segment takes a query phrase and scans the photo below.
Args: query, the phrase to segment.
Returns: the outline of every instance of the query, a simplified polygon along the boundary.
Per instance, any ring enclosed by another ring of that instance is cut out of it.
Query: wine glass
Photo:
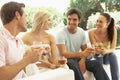
[[[60,56],[62,57],[59,57],[58,64],[59,65],[62,67],[64,67],[67,62],[67,60],[64,56]]]
[[[103,43],[99,42],[101,43],[97,43],[97,49],[104,49],[104,47]],[[98,54],[97,57],[103,57],[103,55],[102,54]]]
[[[34,41],[32,45],[31,46],[32,49],[36,51],[37,51],[41,50],[39,54],[40,60],[41,58],[41,57],[43,54],[43,49],[42,42]],[[42,55],[41,56],[41,54],[42,54]]]
[[[93,56],[95,56],[95,52],[92,56],[91,60],[95,60],[97,59]],[[96,48],[95,44],[92,44],[91,46],[95,51],[95,46]]]
[[[103,55],[99,53],[97,54],[96,52],[95,56],[96,60],[100,62],[102,65],[103,61]],[[100,50],[104,49],[104,44],[100,42],[98,43],[97,44],[95,48],[97,49],[95,50]]]

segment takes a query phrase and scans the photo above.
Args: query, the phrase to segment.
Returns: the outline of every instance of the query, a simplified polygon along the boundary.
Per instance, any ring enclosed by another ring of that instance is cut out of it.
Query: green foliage
[[[117,30],[117,47],[120,48],[120,28],[118,29]]]
[[[68,7],[68,9],[72,7],[78,8],[82,13],[82,20],[80,26],[84,29],[88,29],[86,28],[87,24],[87,21],[89,16],[91,16],[91,14],[94,14],[98,12],[102,12],[107,11],[107,12],[116,11],[120,11],[120,0],[70,0],[70,7]],[[65,23],[65,20],[64,21]]]
[[[32,23],[33,17],[35,13],[41,10],[45,10],[49,12],[50,13],[52,18],[51,21],[51,28],[54,27],[56,27],[57,24],[61,22],[62,16],[55,8],[51,7],[38,7],[40,8],[36,7],[26,7],[26,9],[28,12],[27,11],[28,15],[28,28],[31,28],[32,27]]]
[[[103,0],[105,3],[106,11],[111,11],[109,12],[116,11],[120,11],[120,0]]]

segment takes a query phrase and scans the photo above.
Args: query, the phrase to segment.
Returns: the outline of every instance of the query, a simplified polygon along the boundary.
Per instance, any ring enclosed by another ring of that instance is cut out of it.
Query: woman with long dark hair
[[[117,31],[114,24],[114,20],[109,14],[105,13],[101,13],[98,18],[96,24],[96,28],[90,30],[89,32],[89,36],[91,44],[97,44],[96,53],[99,54],[103,55],[103,64],[110,64],[110,68],[111,72],[112,80],[119,80],[119,73],[117,59],[114,53],[114,52],[116,45],[117,35]]]

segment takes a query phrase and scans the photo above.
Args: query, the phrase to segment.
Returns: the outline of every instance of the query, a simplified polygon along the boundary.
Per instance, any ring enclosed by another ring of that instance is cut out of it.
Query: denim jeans
[[[80,69],[79,66],[78,61],[79,63],[80,58],[71,58],[67,59],[67,64],[71,70],[72,69],[74,72],[75,80],[84,80],[84,78]]]
[[[113,80],[119,80],[119,71],[117,59],[116,55],[113,53],[112,53],[105,55],[103,58],[103,64],[110,64],[110,68],[112,79]]]
[[[102,65],[99,61],[95,60],[93,60],[87,59],[86,62],[86,67],[88,71],[93,72],[94,75],[96,80],[110,80],[104,69]]]

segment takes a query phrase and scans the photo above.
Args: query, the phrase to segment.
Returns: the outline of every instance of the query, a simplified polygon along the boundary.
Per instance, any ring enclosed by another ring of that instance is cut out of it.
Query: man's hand
[[[35,49],[37,48],[33,49],[35,48],[30,48],[26,50],[26,54],[25,57],[27,60],[28,61],[31,63],[35,63],[35,62],[39,61],[40,56],[41,58],[42,53],[42,49],[40,48]]]
[[[86,48],[83,52],[84,57],[87,58],[89,56],[93,55],[95,53],[95,49],[91,48]]]

